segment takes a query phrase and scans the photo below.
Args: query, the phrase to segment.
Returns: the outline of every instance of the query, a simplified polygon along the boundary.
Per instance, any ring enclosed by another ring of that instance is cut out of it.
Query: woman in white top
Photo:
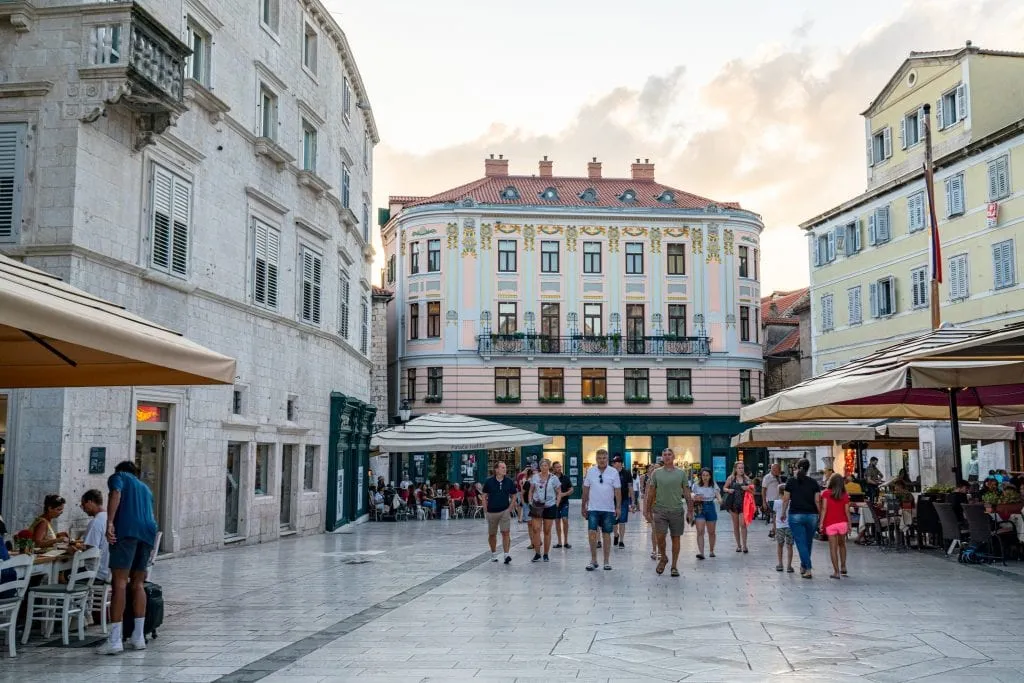
[[[548,555],[550,548],[552,527],[557,515],[557,508],[562,496],[559,478],[551,474],[551,460],[545,459],[540,462],[539,472],[532,477],[530,489],[530,523],[533,527],[532,536],[535,540],[535,555],[532,561],[549,561]],[[543,554],[539,542],[541,538],[540,531],[543,527]]]
[[[696,556],[698,560],[704,560],[704,535],[706,529],[709,543],[710,557],[715,558],[716,530],[718,516],[716,504],[721,502],[720,490],[713,480],[713,475],[710,469],[702,468],[698,476],[698,482],[692,489],[695,510],[694,519],[696,524],[698,551]]]

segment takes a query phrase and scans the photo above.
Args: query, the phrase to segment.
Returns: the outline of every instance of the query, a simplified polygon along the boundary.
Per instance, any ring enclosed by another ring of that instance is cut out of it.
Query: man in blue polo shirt
[[[500,526],[503,548],[505,556],[504,561],[506,565],[511,562],[510,549],[510,523],[511,517],[510,510],[516,490],[514,481],[506,476],[506,466],[504,462],[499,462],[496,466],[494,475],[486,480],[483,487],[483,498],[488,526],[488,538],[492,562],[497,562],[498,558],[496,546],[497,532]]]
[[[134,627],[129,646],[137,650],[145,649],[144,627],[146,610],[146,598],[144,586],[147,568],[157,534],[157,524],[154,516],[152,491],[138,479],[139,471],[134,463],[125,461],[117,465],[114,473],[108,480],[109,491],[107,537],[110,544],[109,559],[113,587],[111,597],[110,615],[112,624],[109,639],[99,650],[99,654],[119,654],[123,651],[122,628],[127,588],[130,580],[133,593]]]

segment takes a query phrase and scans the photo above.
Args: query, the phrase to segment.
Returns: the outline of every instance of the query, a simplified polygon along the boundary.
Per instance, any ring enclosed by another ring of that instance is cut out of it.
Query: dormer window
[[[557,191],[554,187],[549,187],[540,194],[541,198],[546,201],[558,201],[559,197]]]
[[[675,197],[673,192],[666,190],[661,193],[657,198],[657,202],[667,204],[675,203]]]
[[[630,189],[625,191],[619,196],[619,200],[624,203],[634,203],[636,200],[636,192]]]
[[[503,190],[502,195],[502,199],[507,200],[514,201],[520,199],[520,195],[517,189],[512,186],[508,186]]]
[[[579,195],[581,201],[589,203],[596,203],[598,198],[596,190],[593,188],[589,188]]]

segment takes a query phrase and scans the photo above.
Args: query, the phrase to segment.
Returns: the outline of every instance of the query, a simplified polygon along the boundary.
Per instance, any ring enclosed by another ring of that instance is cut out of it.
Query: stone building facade
[[[372,292],[371,335],[373,342],[370,353],[370,359],[372,364],[371,373],[371,402],[377,409],[375,417],[377,426],[387,425],[389,421],[388,396],[388,378],[387,374],[388,356],[387,333],[387,316],[388,306],[393,298],[393,293],[385,288],[374,286]]]
[[[328,508],[344,505],[331,519],[356,520],[366,505],[355,496],[327,495],[343,450],[348,463],[364,458],[370,417],[370,307],[372,151],[378,137],[366,91],[344,33],[319,0],[150,0],[89,4],[64,0],[18,0],[0,9],[0,250],[238,360],[234,387],[143,387],[0,392],[6,405],[6,459],[1,506],[10,526],[18,529],[36,515],[45,493],[59,492],[70,501],[60,526],[76,527],[85,522],[74,504],[85,489],[100,488],[120,460],[135,459],[155,494],[164,552],[192,552],[324,530]],[[345,396],[347,415],[367,416],[340,429],[331,425],[333,391]],[[360,447],[329,441],[332,430],[359,442]]]
[[[761,313],[765,366],[765,396],[771,395],[796,384],[810,376],[804,371],[809,369],[809,359],[805,359],[809,346],[803,343],[805,335],[810,334],[801,323],[800,310],[807,308],[809,296],[807,287],[795,291],[775,292],[761,299]]]

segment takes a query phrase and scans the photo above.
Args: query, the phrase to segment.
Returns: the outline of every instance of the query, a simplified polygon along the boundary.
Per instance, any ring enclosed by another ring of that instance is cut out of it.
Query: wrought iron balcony
[[[710,337],[647,336],[643,337],[624,337],[618,335],[591,336],[587,335],[561,336],[515,333],[511,334],[488,334],[478,335],[478,354],[483,357],[500,356],[530,356],[556,355],[563,356],[607,356],[612,357],[624,355],[653,356],[686,356],[707,357],[710,353]]]
[[[107,90],[104,105],[85,117],[86,122],[96,120],[106,106],[121,105],[136,115],[142,133],[135,147],[151,143],[153,135],[161,133],[188,109],[184,101],[185,63],[192,51],[176,35],[147,12],[137,3],[118,3],[105,12],[97,11],[94,22],[87,26],[85,62],[78,71],[82,80],[100,80]]]

